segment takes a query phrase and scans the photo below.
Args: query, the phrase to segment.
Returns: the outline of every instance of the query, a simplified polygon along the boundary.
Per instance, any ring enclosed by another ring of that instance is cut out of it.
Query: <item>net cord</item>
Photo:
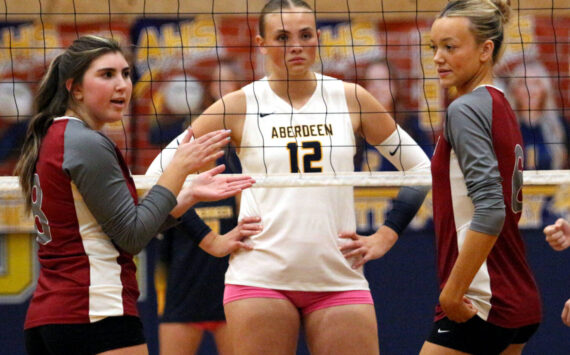
[[[336,186],[394,187],[409,186],[431,186],[431,175],[426,172],[395,172],[355,172],[330,174],[322,173],[306,173],[263,175],[251,175],[256,181],[252,188],[278,188],[301,187]],[[537,186],[570,185],[570,175],[567,170],[531,170],[523,172],[524,186]],[[19,195],[19,184],[16,176],[2,176],[0,180],[0,197]],[[138,190],[146,191],[156,184],[158,177],[152,177],[141,175],[135,175],[133,177]],[[190,184],[197,175],[191,175],[186,180],[186,184]],[[232,176],[232,174],[227,174],[226,176]]]

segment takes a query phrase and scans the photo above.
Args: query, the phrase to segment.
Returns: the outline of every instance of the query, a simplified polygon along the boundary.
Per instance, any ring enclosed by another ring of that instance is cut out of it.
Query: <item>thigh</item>
[[[141,344],[143,345],[138,345],[125,347],[121,348],[98,353],[98,355],[147,355],[149,354],[148,349],[146,344]]]
[[[286,355],[295,354],[300,323],[299,312],[291,302],[285,299],[267,298],[247,298],[225,303],[224,308],[229,331],[235,355],[263,354]]]
[[[323,354],[379,354],[377,322],[373,305],[367,304],[351,304],[324,308],[306,315],[304,319],[304,324],[307,342],[312,354],[318,355]]]
[[[501,352],[501,355],[518,355],[522,354],[523,349],[526,344],[511,344],[505,350]]]
[[[233,355],[233,348],[231,342],[229,330],[227,324],[225,324],[215,329],[216,330],[212,332],[215,340],[217,350],[219,355]]]
[[[419,355],[470,355],[464,352],[446,347],[426,341],[423,345],[420,351]]]
[[[181,354],[188,355],[195,354],[201,342],[203,334],[203,331],[193,326],[189,323],[170,323],[164,322],[159,325],[159,336],[160,354],[169,355],[174,355]]]

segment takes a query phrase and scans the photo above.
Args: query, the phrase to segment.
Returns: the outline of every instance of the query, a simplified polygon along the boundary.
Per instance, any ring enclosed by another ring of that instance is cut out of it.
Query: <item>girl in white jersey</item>
[[[373,235],[364,239],[356,234],[352,187],[308,187],[304,188],[260,188],[242,195],[240,219],[250,216],[260,216],[263,230],[249,239],[252,250],[241,250],[232,254],[226,280],[224,301],[227,320],[236,354],[270,353],[275,354],[291,354],[295,352],[301,321],[304,327],[309,348],[316,354],[374,354],[379,352],[375,312],[369,289],[361,267],[364,262],[381,256],[390,248],[421,205],[427,190],[403,188],[385,224]],[[315,61],[319,36],[313,11],[304,1],[271,0],[264,6],[259,20],[260,32],[256,39],[265,60],[268,76],[225,96],[206,110],[192,125],[197,137],[222,128],[229,128],[245,174],[269,174],[353,171],[354,133],[360,134],[371,144],[378,146],[382,153],[400,170],[427,170],[430,162],[424,152],[403,130],[399,129],[384,108],[362,87],[313,72],[311,68]],[[353,239],[352,258],[348,261],[339,248],[348,239]]]

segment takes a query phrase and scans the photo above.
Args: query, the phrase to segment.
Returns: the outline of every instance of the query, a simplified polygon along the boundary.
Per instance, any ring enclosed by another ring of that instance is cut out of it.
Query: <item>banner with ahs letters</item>
[[[252,80],[256,61],[249,60],[253,45],[245,18],[223,17],[219,18],[203,15],[190,18],[177,19],[149,18],[140,19],[134,23],[131,32],[131,40],[135,49],[134,55],[135,83],[133,94],[135,115],[137,124],[137,139],[135,143],[138,153],[137,162],[133,168],[133,173],[144,173],[149,164],[164,146],[181,133],[190,122],[191,118],[200,114],[206,106],[214,102],[208,90],[218,63],[229,60],[243,73],[243,77]]]

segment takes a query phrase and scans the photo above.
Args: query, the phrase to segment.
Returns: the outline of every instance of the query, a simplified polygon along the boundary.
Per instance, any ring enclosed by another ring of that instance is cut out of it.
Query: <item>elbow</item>
[[[425,159],[424,159],[412,170],[416,171],[425,172],[430,172],[431,167],[431,163],[429,159],[426,154]]]
[[[506,216],[505,208],[494,208],[492,209],[488,208],[483,210],[475,211],[471,225],[471,229],[480,232],[490,235],[498,236],[501,232],[503,228],[504,223]]]
[[[141,252],[143,248],[132,243],[125,242],[121,243],[116,243],[118,242],[114,241],[115,244],[119,249],[132,255],[135,255]]]
[[[414,163],[412,165],[411,163],[411,168],[407,169],[410,171],[417,172],[427,172],[429,173],[431,169],[431,162],[430,160],[423,150],[421,150],[418,146],[415,159],[414,159],[410,161]]]

